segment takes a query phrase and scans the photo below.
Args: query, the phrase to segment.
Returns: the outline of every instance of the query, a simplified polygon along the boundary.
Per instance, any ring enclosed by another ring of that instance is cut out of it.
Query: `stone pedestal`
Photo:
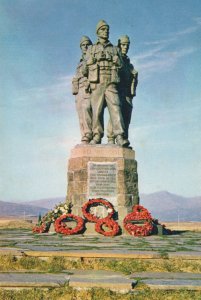
[[[130,212],[133,205],[139,203],[138,183],[137,164],[134,150],[120,147],[116,145],[78,145],[72,149],[68,167],[68,179],[67,200],[73,204],[72,213],[82,216],[81,206],[90,199],[95,198],[103,198],[111,202],[117,212],[116,219],[122,221],[126,215]],[[99,213],[104,215],[104,207],[103,211]]]

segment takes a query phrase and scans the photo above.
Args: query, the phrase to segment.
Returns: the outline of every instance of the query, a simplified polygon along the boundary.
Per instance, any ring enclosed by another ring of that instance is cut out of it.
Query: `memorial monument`
[[[72,82],[73,90],[76,100],[76,106],[79,119],[81,138],[81,143],[72,149],[68,165],[68,177],[67,202],[72,203],[72,212],[76,215],[82,216],[82,206],[88,199],[102,198],[107,200],[114,205],[116,213],[115,218],[121,222],[131,210],[134,204],[139,204],[137,164],[135,157],[135,152],[132,148],[128,139],[129,135],[129,126],[131,118],[132,108],[132,99],[136,94],[136,90],[138,79],[138,74],[131,63],[127,55],[130,43],[130,38],[126,35],[119,38],[118,46],[114,46],[109,40],[109,26],[104,20],[100,20],[96,27],[97,40],[93,45],[89,37],[85,36],[81,38],[80,45],[82,56],[77,68],[77,70]],[[110,119],[107,130],[108,144],[101,144],[104,133],[104,109],[108,109]],[[100,208],[93,213],[104,217],[105,211]]]
[[[54,229],[57,233],[66,235],[83,234],[101,234],[109,237],[121,234],[129,234],[133,236],[147,236],[153,234],[168,234],[172,233],[157,221],[159,220],[153,218],[148,210],[139,204],[137,163],[135,159],[135,152],[132,148],[129,141],[129,127],[132,115],[133,106],[132,102],[135,95],[138,82],[138,74],[130,60],[127,54],[130,46],[130,39],[126,34],[119,38],[117,47],[109,41],[109,25],[102,19],[96,26],[97,41],[93,44],[88,36],[82,36],[80,43],[82,55],[76,70],[76,73],[72,81],[72,92],[75,97],[76,107],[80,126],[81,142],[72,149],[68,165],[68,173],[67,202],[59,204],[44,216],[33,229],[33,233],[45,233],[49,231],[52,223],[54,223]],[[102,144],[102,139],[104,135],[104,114],[106,108],[110,114],[107,128],[107,144]]]

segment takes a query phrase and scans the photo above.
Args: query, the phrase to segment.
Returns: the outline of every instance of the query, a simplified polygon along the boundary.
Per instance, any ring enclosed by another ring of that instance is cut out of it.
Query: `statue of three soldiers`
[[[132,100],[136,93],[136,89],[138,81],[138,74],[127,55],[130,43],[129,37],[126,35],[121,37],[118,41],[118,46],[113,46],[109,39],[109,26],[104,20],[100,20],[96,27],[96,32],[98,39],[94,45],[88,36],[81,37],[80,46],[83,55],[78,65],[75,77],[73,79],[72,84],[73,94],[76,95],[76,107],[78,114],[82,139],[81,140],[83,144],[101,144],[101,140],[104,134],[104,110],[107,105],[110,118],[108,123],[107,134],[109,144],[116,144],[122,147],[128,147],[130,143],[128,139],[128,132],[132,111]]]

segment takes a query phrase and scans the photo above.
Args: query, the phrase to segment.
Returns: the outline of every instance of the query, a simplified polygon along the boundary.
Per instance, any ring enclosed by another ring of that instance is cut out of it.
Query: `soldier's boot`
[[[85,136],[83,136],[81,141],[83,145],[84,144],[89,144],[92,139],[92,135],[90,134],[85,134]]]
[[[83,137],[81,141],[83,145],[84,144],[89,144],[90,143],[90,139],[89,141],[86,137]]]
[[[115,138],[113,137],[108,137],[108,144],[115,144]]]
[[[101,136],[97,134],[96,133],[90,143],[90,144],[94,145],[92,144],[101,144]]]
[[[128,140],[129,139],[124,139],[122,135],[118,135],[116,138],[117,145],[121,146],[122,147],[128,147],[130,143]]]

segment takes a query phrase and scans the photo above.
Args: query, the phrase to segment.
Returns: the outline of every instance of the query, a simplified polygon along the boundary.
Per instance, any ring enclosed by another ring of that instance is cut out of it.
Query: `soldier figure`
[[[93,44],[92,43],[89,37],[85,36],[81,37],[80,46],[82,52],[82,56],[79,63],[77,67],[76,74],[72,82],[73,95],[76,95],[76,107],[79,119],[80,129],[82,140],[81,138],[82,143],[87,144],[92,140],[92,111],[90,103],[90,95],[91,97],[90,85],[88,79],[83,74],[84,63],[86,54],[88,47]]]
[[[121,110],[119,93],[117,87],[120,81],[119,72],[121,70],[123,62],[122,61],[120,52],[118,47],[113,46],[109,40],[109,25],[105,21],[101,20],[96,27],[96,32],[99,40],[93,45],[88,48],[86,55],[86,74],[88,71],[88,78],[92,92],[91,96],[92,116],[92,123],[93,139],[89,144],[100,144],[104,133],[103,115],[105,106],[108,107],[112,125],[114,137],[118,145],[125,147],[129,146],[129,141],[124,138],[125,129]]]
[[[130,63],[130,59],[127,55],[129,48],[130,44],[130,40],[128,36],[124,34],[118,41],[118,46],[120,49],[122,55],[123,63],[123,68],[121,74],[121,78],[119,86],[120,95],[121,99],[122,113],[125,126],[125,138],[128,138],[128,131],[131,119],[132,110],[133,106],[132,101],[133,98],[136,94],[136,89],[138,82],[138,73],[134,68],[134,66]],[[114,139],[114,135],[112,129],[111,121],[109,119],[108,128],[108,143],[113,144],[115,143]]]

